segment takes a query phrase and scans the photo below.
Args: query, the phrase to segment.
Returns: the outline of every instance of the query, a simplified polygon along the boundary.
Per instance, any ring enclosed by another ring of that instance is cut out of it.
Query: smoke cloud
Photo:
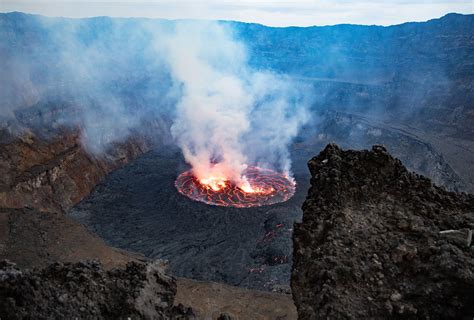
[[[249,67],[247,50],[243,42],[237,40],[230,27],[218,23],[202,22],[179,22],[173,32],[160,40],[161,52],[169,64],[172,77],[182,91],[176,106],[176,117],[171,129],[174,138],[181,149],[186,160],[192,167],[195,175],[200,179],[204,179],[225,177],[241,185],[247,185],[243,172],[249,164],[274,167],[290,176],[291,165],[288,147],[301,125],[307,121],[309,116],[307,109],[309,100],[287,78],[268,72],[253,69]]]

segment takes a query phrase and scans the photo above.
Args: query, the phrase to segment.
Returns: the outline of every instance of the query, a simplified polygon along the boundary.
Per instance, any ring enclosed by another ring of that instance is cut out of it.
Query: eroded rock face
[[[293,295],[300,319],[343,319],[348,318],[459,319],[473,316],[472,300],[474,296],[474,251],[471,246],[472,230],[474,226],[474,199],[472,195],[452,193],[436,186],[427,178],[408,172],[399,160],[391,157],[383,147],[376,146],[370,151],[344,151],[335,145],[329,145],[308,163],[311,174],[311,187],[303,207],[304,215],[302,223],[295,224],[293,239],[294,247],[292,282]]]
[[[0,265],[0,314],[7,319],[22,319],[26,318],[45,319],[128,319],[194,319],[192,311],[181,306],[173,306],[176,289],[175,279],[165,274],[165,266],[160,260],[150,264],[130,263],[124,268],[119,268],[108,271],[104,271],[99,263],[93,262],[66,264],[55,263],[44,269],[23,271],[16,268],[13,264],[3,261]]]
[[[64,212],[88,195],[92,188],[111,171],[150,149],[150,144],[146,139],[139,137],[132,138],[125,142],[113,146],[111,152],[98,156],[86,151],[81,144],[79,132],[63,129],[51,138],[45,139],[26,132],[12,138],[1,137],[0,142],[0,207],[16,208],[31,207],[42,211],[59,212]]]

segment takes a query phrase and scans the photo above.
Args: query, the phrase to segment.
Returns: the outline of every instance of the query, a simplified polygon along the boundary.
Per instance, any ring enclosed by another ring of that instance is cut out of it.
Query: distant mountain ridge
[[[290,73],[295,72],[316,77],[341,77],[343,71],[340,66],[348,66],[350,61],[355,72],[380,71],[380,61],[391,61],[395,65],[420,66],[420,62],[438,65],[446,62],[448,67],[455,68],[458,58],[473,58],[474,14],[468,15],[451,13],[437,19],[433,19],[426,22],[411,22],[386,27],[344,24],[329,26],[297,27],[269,27],[257,24],[231,21],[220,21],[220,23],[233,27],[238,37],[244,41],[251,50],[253,63],[264,63],[265,66],[281,72]],[[7,49],[10,44],[19,49],[18,45],[37,45],[38,43],[23,43],[24,40],[38,40],[24,37],[35,35],[43,35],[41,40],[46,40],[55,33],[46,28],[51,27],[78,27],[77,34],[85,42],[98,40],[114,28],[114,23],[120,23],[124,31],[126,27],[135,28],[144,22],[171,27],[180,20],[99,17],[79,19],[55,18],[14,12],[10,13],[0,13],[0,36],[3,40],[2,51]],[[416,54],[417,59],[412,57],[406,60],[392,59],[404,53]],[[281,62],[287,58],[300,59],[298,65]],[[467,59],[466,64],[471,67],[468,71],[472,71],[473,63]],[[358,70],[362,66],[372,68],[368,70]],[[134,35],[131,30],[130,34],[123,33],[123,37]],[[367,60],[362,64],[356,60]],[[312,69],[306,64],[314,64]],[[119,39],[115,34],[113,40]],[[435,60],[430,60],[430,55]],[[301,65],[306,68],[301,70]]]

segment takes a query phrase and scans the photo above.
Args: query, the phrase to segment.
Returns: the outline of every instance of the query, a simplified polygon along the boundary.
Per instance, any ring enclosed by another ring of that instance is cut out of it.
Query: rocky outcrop
[[[42,319],[187,319],[195,319],[192,310],[185,308],[181,305],[173,306],[176,289],[175,279],[165,274],[165,265],[158,261],[150,264],[130,263],[124,268],[119,268],[108,271],[104,271],[99,263],[92,262],[69,264],[55,263],[44,269],[23,271],[5,261],[0,263],[0,314],[7,319],[23,319],[27,318]]]
[[[110,152],[97,156],[89,152],[81,145],[79,132],[64,129],[48,139],[41,138],[28,131],[9,139],[3,138],[0,145],[0,207],[17,208],[27,207],[50,212],[64,212],[88,195],[97,183],[113,170],[150,149],[150,144],[146,139],[138,137],[132,138],[123,143],[117,144],[110,148]]]
[[[474,251],[472,247],[472,230],[474,226],[474,199],[472,195],[452,193],[436,186],[428,179],[408,171],[399,160],[390,156],[384,147],[376,146],[370,151],[344,151],[335,145],[329,145],[317,156],[310,160],[308,164],[311,174],[311,187],[303,207],[304,213],[302,222],[295,224],[293,239],[294,245],[293,265],[291,282],[293,295],[300,319],[460,319],[473,317],[472,298],[474,294]]]

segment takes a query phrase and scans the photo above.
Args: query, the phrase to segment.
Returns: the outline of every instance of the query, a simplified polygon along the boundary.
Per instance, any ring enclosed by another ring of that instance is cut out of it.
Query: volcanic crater
[[[199,192],[190,197],[180,194],[175,184],[187,181],[187,188],[196,187],[189,178],[189,168],[177,147],[165,146],[159,147],[139,157],[124,167],[113,172],[87,197],[68,213],[82,222],[113,246],[141,253],[148,257],[169,260],[171,269],[174,275],[200,280],[221,282],[244,287],[267,290],[288,292],[292,260],[292,234],[294,222],[300,221],[302,216],[301,205],[306,197],[310,179],[305,162],[328,142],[335,141],[343,146],[350,145],[365,149],[371,144],[384,144],[411,169],[426,175],[449,188],[457,188],[459,179],[434,149],[415,138],[396,129],[383,128],[352,116],[348,121],[340,121],[342,114],[329,115],[318,127],[325,131],[315,131],[310,127],[304,129],[292,147],[293,170],[296,186],[288,185],[287,202],[272,203],[274,197],[262,206],[221,206],[207,204],[208,198],[196,201],[191,198],[204,196]],[[339,122],[337,132],[332,124],[335,120]],[[377,137],[370,133],[377,129],[380,133]],[[294,197],[288,197],[294,191]]]
[[[113,246],[139,252],[149,257],[169,260],[172,271],[175,275],[202,280],[218,281],[240,286],[272,290],[283,285],[288,292],[291,264],[291,229],[294,221],[301,216],[301,205],[309,185],[306,176],[299,174],[295,175],[297,186],[285,179],[294,195],[288,201],[264,206],[245,207],[209,205],[192,199],[178,192],[175,186],[175,182],[180,173],[189,170],[178,148],[163,148],[148,152],[126,166],[110,174],[89,196],[69,213],[86,224]],[[277,198],[281,200],[281,197],[269,197],[270,201]]]

